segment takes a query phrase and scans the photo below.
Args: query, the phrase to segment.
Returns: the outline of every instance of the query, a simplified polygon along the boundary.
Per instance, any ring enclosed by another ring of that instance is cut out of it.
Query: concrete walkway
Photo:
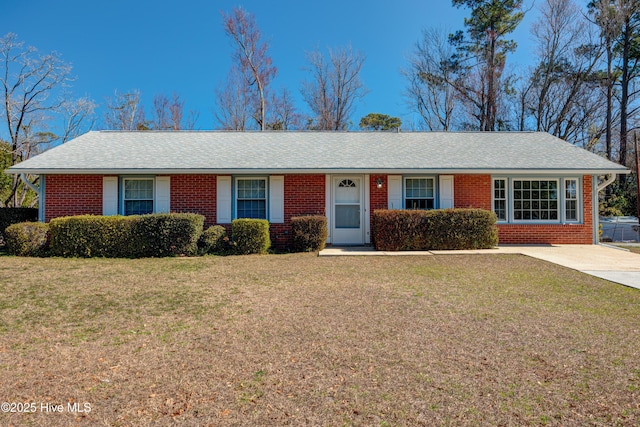
[[[392,252],[376,251],[371,247],[332,247],[325,249],[318,254],[321,256],[409,256],[413,255],[430,256],[446,254],[520,254],[543,260],[624,285],[640,289],[640,254],[636,254],[626,250],[604,245],[532,245],[530,246],[500,246],[494,249],[478,250],[444,251],[408,251]]]

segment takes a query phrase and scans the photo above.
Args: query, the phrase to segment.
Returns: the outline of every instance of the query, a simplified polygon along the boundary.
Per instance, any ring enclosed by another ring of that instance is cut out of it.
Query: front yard
[[[78,425],[83,426],[216,425],[639,425],[640,421],[640,291],[522,256],[484,255],[320,258],[312,254],[125,260],[0,258],[0,395],[3,402],[36,403],[35,411],[0,413],[0,425]]]

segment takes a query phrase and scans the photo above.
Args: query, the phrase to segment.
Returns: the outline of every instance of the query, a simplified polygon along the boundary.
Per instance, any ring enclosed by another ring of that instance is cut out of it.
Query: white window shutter
[[[216,224],[227,224],[232,222],[232,182],[230,176],[217,176],[216,191]]]
[[[106,176],[103,179],[103,203],[102,214],[106,216],[117,215],[118,213],[118,177]]]
[[[170,176],[158,176],[155,180],[155,200],[154,213],[170,213]]]
[[[440,175],[439,178],[439,208],[443,209],[454,208],[454,175]]]
[[[388,187],[388,209],[403,209],[402,202],[402,175],[390,175],[387,177]]]
[[[284,223],[284,176],[270,176],[269,181],[269,221],[272,223]]]

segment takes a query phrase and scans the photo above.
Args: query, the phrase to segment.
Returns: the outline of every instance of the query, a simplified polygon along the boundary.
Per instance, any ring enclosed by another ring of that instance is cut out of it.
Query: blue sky
[[[361,117],[373,111],[401,117],[405,123],[411,120],[402,96],[405,83],[398,70],[406,64],[405,59],[425,28],[440,27],[453,31],[463,28],[463,19],[470,11],[453,8],[448,0],[425,0],[367,1],[327,0],[315,2],[287,0],[258,1],[218,0],[149,1],[133,0],[1,0],[0,5],[0,32],[4,35],[9,32],[17,33],[19,39],[43,52],[58,51],[65,61],[72,64],[76,79],[71,88],[75,97],[89,96],[102,106],[116,89],[120,92],[136,89],[141,90],[146,111],[150,114],[153,96],[162,93],[170,96],[175,90],[185,101],[185,108],[201,112],[196,126],[201,129],[214,129],[214,89],[224,81],[229,68],[231,47],[222,27],[220,12],[240,6],[253,13],[264,36],[271,44],[270,52],[278,72],[272,88],[286,87],[295,96],[299,109],[307,111],[299,93],[301,82],[307,77],[305,51],[349,45],[366,55],[361,77],[370,92],[358,105],[352,120],[356,126]],[[535,15],[532,10],[513,36],[519,43],[518,53],[509,60],[523,68],[531,59],[530,24]]]

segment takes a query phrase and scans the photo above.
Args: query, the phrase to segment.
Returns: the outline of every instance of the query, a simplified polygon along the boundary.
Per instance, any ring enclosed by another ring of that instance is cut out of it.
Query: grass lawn
[[[36,402],[36,413],[0,413],[0,425],[156,426],[161,425],[217,426],[222,425],[516,425],[640,425],[640,291],[518,255],[470,255],[415,257],[360,257],[320,258],[310,253],[290,255],[129,260],[0,258],[0,394],[2,402]],[[91,412],[68,412],[69,401],[82,410],[88,402]],[[46,412],[47,404],[63,406],[63,413]]]

